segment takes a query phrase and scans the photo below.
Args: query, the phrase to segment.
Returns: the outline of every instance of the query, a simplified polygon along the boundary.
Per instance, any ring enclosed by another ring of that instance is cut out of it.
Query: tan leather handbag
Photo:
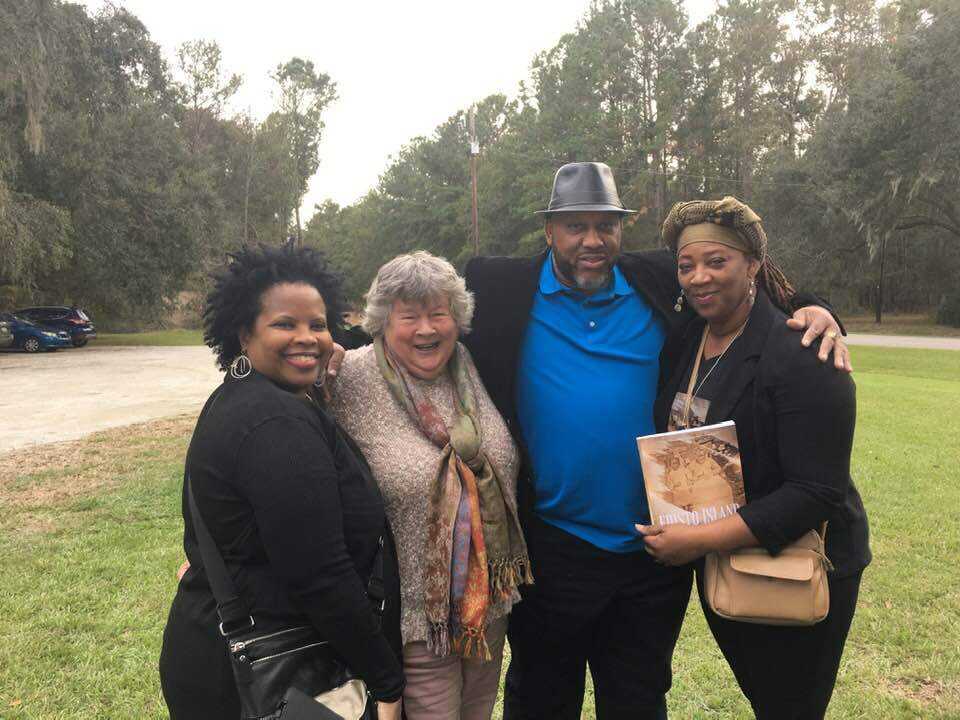
[[[368,697],[366,685],[362,680],[355,678],[342,685],[319,695],[313,699],[323,705],[345,720],[362,720],[368,704]]]
[[[705,598],[710,608],[718,615],[729,620],[769,625],[804,626],[814,625],[824,619],[829,611],[829,596],[827,572],[833,568],[824,551],[826,522],[819,533],[812,529],[774,557],[761,547],[744,548],[731,552],[717,552],[706,555],[703,582]]]

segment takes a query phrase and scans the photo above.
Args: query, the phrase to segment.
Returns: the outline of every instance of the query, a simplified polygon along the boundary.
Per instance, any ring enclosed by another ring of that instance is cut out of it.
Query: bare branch
[[[895,225],[894,229],[899,231],[911,229],[919,227],[935,227],[943,229],[960,238],[960,227],[949,223],[922,216],[908,216],[903,218]]]

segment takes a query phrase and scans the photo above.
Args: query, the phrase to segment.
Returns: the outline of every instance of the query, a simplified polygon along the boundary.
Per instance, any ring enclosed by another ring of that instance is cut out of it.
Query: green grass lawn
[[[98,345],[111,346],[172,346],[203,345],[202,330],[171,329],[154,331],[131,333],[101,333],[94,342]]]
[[[913,315],[900,314],[896,315],[884,315],[880,324],[876,324],[874,315],[858,315],[847,317],[841,316],[847,332],[852,333],[899,335],[951,337],[960,337],[960,328],[937,324],[932,321],[929,315]]]
[[[0,719],[165,718],[156,670],[162,630],[175,586],[174,573],[181,559],[180,489],[183,454],[192,421],[185,418],[97,434],[86,440],[0,458],[0,700]],[[860,409],[853,470],[870,516],[874,562],[865,574],[858,614],[852,630],[830,712],[830,718],[960,718],[960,419],[960,352],[853,347]],[[672,718],[750,718],[750,714],[693,601],[674,660],[675,680],[669,699]],[[589,697],[583,717],[594,718]]]

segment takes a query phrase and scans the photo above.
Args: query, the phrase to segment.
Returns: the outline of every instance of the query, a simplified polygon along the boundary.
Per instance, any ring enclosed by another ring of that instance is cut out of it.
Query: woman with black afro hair
[[[322,383],[341,321],[340,283],[319,252],[291,245],[246,247],[231,256],[227,267],[215,275],[204,313],[205,337],[226,375],[201,412],[187,453],[183,499],[184,545],[190,567],[180,581],[165,630],[160,665],[163,692],[173,720],[235,720],[252,716],[249,708],[242,708],[231,670],[226,642],[217,628],[220,623],[232,640],[262,636],[299,626],[311,626],[353,673],[365,682],[380,718],[399,718],[404,679],[400,665],[399,586],[396,557],[379,490],[354,442],[328,414],[315,387]],[[201,549],[193,507],[197,510],[237,592],[242,613],[223,607],[220,618],[203,557],[214,557]],[[377,559],[382,557],[384,593],[371,592]]]

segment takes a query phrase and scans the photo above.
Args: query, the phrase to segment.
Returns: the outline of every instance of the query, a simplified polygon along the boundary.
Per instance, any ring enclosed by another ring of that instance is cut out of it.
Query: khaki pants
[[[474,659],[467,660],[455,655],[437,657],[428,650],[425,642],[407,643],[403,650],[404,671],[406,682],[403,698],[404,711],[408,720],[489,720],[496,700],[502,663],[507,617],[503,617],[491,623],[488,629],[488,643],[493,660],[485,662]]]

